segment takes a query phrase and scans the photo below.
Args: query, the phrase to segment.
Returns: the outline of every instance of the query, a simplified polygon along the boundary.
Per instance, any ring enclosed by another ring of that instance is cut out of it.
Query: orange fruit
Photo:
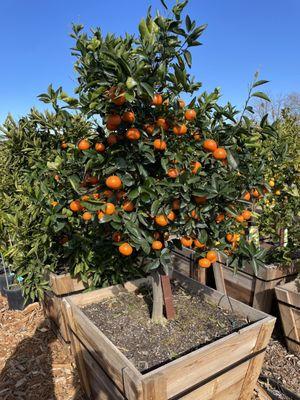
[[[187,126],[184,124],[178,125],[180,124],[173,126],[173,131],[175,135],[179,136],[183,135],[187,133]]]
[[[205,196],[193,196],[196,203],[198,204],[202,204],[202,205],[206,203],[207,199]]]
[[[82,201],[88,201],[90,199],[89,195],[83,195],[81,198]]]
[[[122,255],[126,256],[130,256],[132,254],[133,250],[132,246],[128,243],[124,242],[126,243],[124,243],[120,246],[119,247],[119,251]]]
[[[120,116],[116,114],[111,114],[107,116],[107,118],[106,125],[109,130],[109,126],[110,127],[115,127],[115,129],[110,129],[110,130],[114,130],[121,124],[122,120]]]
[[[141,135],[139,130],[135,128],[131,128],[127,130],[126,135],[127,139],[132,140],[130,141],[134,141],[140,139]]]
[[[214,263],[216,262],[218,257],[217,256],[217,252],[212,250],[211,250],[206,253],[206,257],[210,262]]]
[[[167,174],[170,178],[175,179],[179,176],[179,171],[175,168],[170,168],[169,170],[168,168]]]
[[[206,258],[202,258],[198,260],[198,263],[199,267],[204,268],[209,268],[211,265],[211,261]]]
[[[103,211],[99,211],[97,212],[98,218],[98,220],[102,220],[103,219],[105,215]]]
[[[205,243],[201,243],[198,239],[194,239],[194,245],[198,248],[205,248],[205,246],[206,248]]]
[[[252,213],[248,210],[244,210],[242,213],[242,215],[244,219],[244,220],[248,220],[251,219]]]
[[[170,211],[167,216],[167,217],[170,221],[174,221],[176,218],[176,213],[175,215],[174,211]]]
[[[122,188],[122,183],[121,179],[117,176],[116,175],[112,175],[107,178],[105,182],[107,187],[114,190],[118,190]]]
[[[193,239],[191,237],[187,236],[183,236],[180,240],[182,245],[186,247],[191,247],[193,243]]]
[[[166,150],[167,146],[166,142],[160,139],[155,139],[153,143],[153,145],[156,150],[160,150],[162,151]]]
[[[150,124],[145,124],[143,127],[144,130],[150,135],[152,135],[154,131],[154,126]]]
[[[110,215],[114,214],[115,210],[115,205],[112,203],[108,202],[107,204],[106,202],[105,213],[105,214]]]
[[[184,108],[185,106],[185,101],[182,99],[178,99],[178,104],[179,108]]]
[[[98,193],[93,193],[92,196],[96,201],[98,199],[102,196]]]
[[[123,105],[126,101],[125,92],[121,89],[114,86],[110,88],[109,93],[109,97],[114,104],[118,106],[119,106]]]
[[[235,218],[236,220],[236,221],[240,223],[244,222],[244,218],[243,215],[239,215]]]
[[[189,121],[191,121],[195,119],[197,115],[195,110],[191,109],[187,109],[189,110],[186,110],[185,115],[185,119]]]
[[[88,140],[87,139],[83,139],[79,141],[78,145],[78,149],[84,151],[89,149],[90,148],[90,144]]]
[[[56,174],[54,177],[55,181],[59,182],[60,178],[60,176]]]
[[[253,189],[252,192],[252,196],[256,198],[257,198],[261,195],[260,194],[257,189]]]
[[[248,191],[244,194],[243,198],[244,200],[249,201],[250,201],[251,196],[249,192]]]
[[[158,106],[162,105],[163,101],[163,99],[161,95],[159,94],[154,94],[153,98],[152,99],[152,105]]]
[[[228,233],[226,235],[226,240],[230,243],[234,241],[234,234]]]
[[[134,209],[134,205],[131,201],[127,200],[127,202],[126,200],[122,206],[123,210],[129,212],[133,211]]]
[[[114,145],[118,142],[118,138],[117,135],[113,134],[110,134],[107,139],[107,142],[109,146],[113,146]]]
[[[191,215],[192,218],[196,220],[199,220],[199,216],[196,211],[197,210],[192,210]]]
[[[131,111],[125,111],[127,112],[123,113],[122,118],[123,121],[129,123],[133,123],[135,120],[135,114]]]
[[[225,215],[223,214],[218,214],[215,218],[216,223],[222,223],[220,222],[224,221],[225,217]]]
[[[69,145],[65,142],[62,142],[61,145],[61,149],[66,149],[68,146]]]
[[[81,204],[79,200],[74,200],[76,201],[72,201],[69,206],[70,209],[74,212],[78,212],[82,210],[82,208]]]
[[[56,201],[52,201],[51,204],[52,207],[55,207],[60,203]]]
[[[172,203],[172,209],[175,210],[179,210],[180,208],[180,200],[178,199],[174,199]]]
[[[164,130],[168,130],[169,128],[169,126],[167,122],[163,117],[159,117],[156,121],[156,126],[163,128]]]
[[[155,218],[155,223],[158,225],[163,227],[168,225],[168,220],[166,216],[164,215],[157,215]]]
[[[104,152],[105,150],[105,145],[102,143],[96,143],[95,146],[95,150],[100,153]]]
[[[114,242],[120,242],[121,240],[121,233],[117,231],[113,233],[112,238]]]
[[[104,190],[103,192],[103,196],[107,198],[109,198],[113,197],[114,193],[110,190]]]
[[[227,157],[227,153],[225,149],[223,148],[217,148],[213,153],[213,157],[218,160],[225,160]]]
[[[92,219],[92,214],[89,212],[84,212],[82,216],[82,218],[84,221],[88,221]]]
[[[197,161],[196,162],[192,162],[192,172],[193,174],[197,174],[198,171],[201,167],[201,163]]]
[[[163,246],[162,242],[157,240],[153,241],[151,246],[153,250],[161,250]]]
[[[206,139],[203,143],[203,147],[206,151],[213,152],[218,148],[217,144],[214,140],[210,139]]]

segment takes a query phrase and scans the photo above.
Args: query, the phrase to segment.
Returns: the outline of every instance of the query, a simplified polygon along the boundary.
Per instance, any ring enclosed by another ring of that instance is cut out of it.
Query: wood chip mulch
[[[8,310],[6,299],[0,296],[0,400],[84,400],[79,381],[74,361],[50,329],[49,321],[45,319],[42,308],[38,303],[31,304],[23,311],[12,311]]]

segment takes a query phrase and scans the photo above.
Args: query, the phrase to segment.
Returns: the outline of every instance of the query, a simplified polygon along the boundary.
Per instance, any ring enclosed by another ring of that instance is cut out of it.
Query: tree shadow
[[[0,374],[0,400],[83,400],[85,399],[79,386],[78,378],[74,375],[70,357],[62,348],[56,337],[49,327],[49,323],[46,318],[36,329],[34,335],[21,341],[17,346],[12,354],[7,360]],[[19,332],[27,328],[22,326]],[[16,331],[16,336],[20,333]],[[52,358],[55,353],[55,359]]]

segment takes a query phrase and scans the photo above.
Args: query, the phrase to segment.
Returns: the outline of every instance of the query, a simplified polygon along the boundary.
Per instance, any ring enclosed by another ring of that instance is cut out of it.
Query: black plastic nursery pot
[[[23,295],[22,290],[18,285],[11,285],[9,289],[4,288],[4,291],[8,301],[9,309],[14,310],[23,310],[28,304],[28,302],[25,302],[25,299]]]
[[[1,274],[0,272],[0,291],[2,296],[6,296],[5,290],[3,289],[7,289],[7,284],[5,274],[3,271]],[[13,281],[14,277],[14,274],[12,273],[8,273],[7,276],[7,280],[9,285],[11,285]]]

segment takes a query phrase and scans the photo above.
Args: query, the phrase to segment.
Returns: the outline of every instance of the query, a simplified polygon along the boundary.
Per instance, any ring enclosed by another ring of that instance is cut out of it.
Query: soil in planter
[[[148,288],[142,288],[139,293],[122,293],[115,297],[83,307],[83,311],[88,317],[120,350],[141,372],[145,372],[152,368],[157,367],[219,338],[229,334],[248,324],[244,317],[220,308],[197,295],[193,296],[187,292],[176,282],[172,288],[176,313],[176,318],[162,325],[153,323],[150,318],[151,292]]]

